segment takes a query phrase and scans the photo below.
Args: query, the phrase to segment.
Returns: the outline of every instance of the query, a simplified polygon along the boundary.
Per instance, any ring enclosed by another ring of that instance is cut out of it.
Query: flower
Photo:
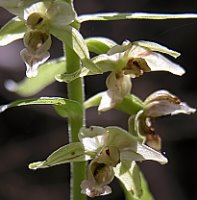
[[[160,153],[145,145],[140,143],[136,138],[126,131],[120,128],[116,127],[108,127],[104,128],[96,126],[93,126],[89,128],[82,127],[79,133],[79,138],[85,149],[85,150],[95,154],[94,158],[93,158],[88,167],[87,180],[84,180],[81,184],[81,192],[91,197],[99,196],[104,195],[111,193],[111,189],[109,185],[108,185],[113,179],[115,175],[118,178],[123,182],[133,181],[131,176],[130,179],[124,180],[124,176],[118,175],[117,171],[121,168],[119,164],[124,163],[129,163],[133,161],[154,160],[163,164],[167,163],[167,159]]]
[[[31,0],[27,1],[21,0],[17,0],[12,2],[6,1],[1,1],[0,5],[12,13],[18,16],[20,20],[25,21],[24,25],[26,29],[24,36],[24,44],[25,48],[20,53],[21,56],[26,65],[26,73],[27,77],[35,77],[38,73],[38,69],[39,65],[44,63],[50,56],[48,51],[51,45],[51,38],[50,33],[53,29],[66,27],[74,21],[76,17],[76,15],[71,1],[70,3],[60,0],[51,1],[47,0],[38,2],[38,0]]]
[[[40,64],[44,63],[50,56],[50,54],[48,51],[51,45],[51,37],[48,33],[36,30],[27,31],[24,37],[24,44],[26,48],[23,49],[20,53],[21,56],[23,60],[26,64],[27,69],[26,72],[27,77],[33,77],[37,76],[38,72],[38,68]]]
[[[102,98],[98,109],[100,112],[109,110],[114,107],[123,100],[124,97],[130,93],[131,87],[131,83],[129,78],[134,78],[138,77],[142,75],[146,72],[157,71],[167,71],[176,75],[183,75],[185,72],[183,68],[176,64],[172,62],[159,53],[156,52],[166,53],[174,57],[181,55],[174,51],[168,49],[158,44],[153,42],[144,41],[140,41],[132,42],[126,41],[121,45],[115,45],[109,50],[107,54],[103,54],[96,56],[93,60],[100,68],[104,72],[108,71],[112,71],[107,80],[107,91],[102,93]]]
[[[180,54],[165,47],[156,43],[147,41],[138,41],[132,42],[128,41],[124,41],[121,45],[115,45],[109,50],[107,54],[102,54],[97,56],[92,59],[103,71],[103,72],[108,71],[120,72],[121,70],[125,75],[129,74],[133,78],[138,77],[145,72],[156,71],[167,71],[172,73],[176,75],[182,75],[186,72],[182,67],[172,62],[161,54],[159,53],[164,53],[177,58]]]
[[[99,112],[103,112],[108,110],[112,108],[116,105],[122,101],[125,96],[130,94],[131,88],[132,87],[130,77],[127,75],[122,75],[124,74],[120,72],[120,73],[111,72],[106,81],[106,85],[108,89],[108,90],[102,93],[102,98],[99,106],[98,109]]]
[[[74,142],[61,147],[55,151],[45,160],[32,163],[29,166],[30,169],[34,169],[50,167],[61,164],[72,162],[90,161],[90,162],[87,168],[87,179],[81,182],[81,192],[91,197],[110,194],[112,190],[109,185],[116,176],[123,184],[128,192],[132,192],[133,196],[139,197],[141,193],[140,177],[140,173],[136,165],[136,161],[152,160],[163,164],[167,164],[167,158],[162,155],[162,154],[139,141],[139,139],[121,128],[114,126],[107,127],[105,128],[97,126],[92,126],[88,128],[82,127],[79,131],[78,137],[80,142]]]
[[[174,115],[182,113],[185,114],[190,114],[195,113],[196,109],[190,107],[185,103],[181,102],[176,96],[165,90],[160,90],[153,93],[149,96],[148,96],[144,102],[144,106],[142,110],[141,110],[135,115],[134,119],[135,120],[131,122],[134,123],[134,128],[137,133],[141,136],[144,137],[145,143],[151,147],[159,151],[161,148],[161,140],[160,136],[156,134],[152,125],[151,121],[156,118],[163,116],[170,115]]]

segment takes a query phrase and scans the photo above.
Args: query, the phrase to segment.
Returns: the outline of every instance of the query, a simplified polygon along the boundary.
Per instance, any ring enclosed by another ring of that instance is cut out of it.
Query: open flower
[[[93,59],[96,64],[104,71],[113,71],[118,72],[122,71],[125,75],[129,74],[133,78],[138,77],[145,72],[156,71],[167,71],[172,73],[176,75],[182,75],[186,72],[182,67],[172,62],[160,53],[164,53],[177,58],[180,54],[165,47],[156,43],[147,41],[138,41],[132,42],[126,41],[121,45],[115,45],[109,50],[107,54],[102,54],[97,56]]]
[[[29,167],[30,169],[34,169],[50,167],[56,165],[71,162],[75,162],[86,161],[90,160],[87,170],[87,179],[82,181],[81,186],[81,192],[88,196],[93,197],[97,196],[104,195],[111,193],[111,189],[109,185],[116,176],[125,186],[128,191],[131,191],[133,187],[133,179],[136,175],[133,169],[134,169],[135,161],[153,160],[163,164],[167,163],[167,158],[165,157],[159,152],[138,141],[138,139],[126,131],[118,127],[113,126],[104,128],[96,126],[92,126],[89,128],[82,127],[79,132],[79,138],[80,142],[75,142],[64,146],[60,148],[54,152],[44,161],[35,162],[30,164]]]
[[[122,45],[116,45],[109,50],[107,54],[103,54],[96,56],[93,60],[100,68],[104,72],[108,71],[112,71],[107,79],[106,83],[108,91],[102,93],[102,98],[98,109],[100,112],[109,110],[114,107],[121,102],[126,95],[130,94],[131,87],[131,83],[130,78],[134,78],[138,77],[142,75],[146,72],[157,71],[167,71],[176,75],[181,75],[185,73],[184,69],[178,65],[172,62],[161,54],[156,52],[166,53],[174,57],[180,56],[180,54],[167,48],[155,43],[146,41],[137,41],[132,43],[128,41],[124,41]]]
[[[116,105],[122,101],[125,96],[130,94],[131,88],[132,87],[130,77],[127,75],[122,75],[124,74],[120,72],[120,73],[111,72],[106,81],[106,85],[108,90],[102,93],[102,98],[99,106],[98,109],[99,112],[103,112],[108,110],[112,108]]]
[[[165,90],[160,90],[155,92],[145,99],[147,100],[144,101],[144,105],[143,109],[138,112],[135,117],[134,122],[134,128],[138,134],[145,138],[145,142],[146,144],[153,148],[157,150],[161,150],[161,140],[160,136],[156,134],[153,127],[152,126],[151,120],[162,116],[179,114],[180,113],[187,114],[191,114],[195,112],[196,111],[195,109],[190,107],[185,103],[182,102],[174,95]]]
[[[115,175],[118,178],[124,183],[133,180],[124,180],[124,177],[113,171],[117,171],[120,167],[119,163],[130,163],[131,161],[135,161],[152,160],[160,162],[162,164],[166,164],[167,160],[163,155],[147,146],[137,141],[137,139],[123,129],[116,127],[109,127],[105,128],[93,126],[89,128],[81,128],[79,135],[79,138],[87,152],[88,151],[96,152],[94,159],[90,163],[88,167],[87,180],[84,180],[81,185],[82,192],[91,197],[109,194],[111,191],[109,184],[113,179]],[[116,166],[119,167],[115,170]]]
[[[12,13],[18,16],[20,21],[24,21],[24,25],[26,31],[24,35],[24,43],[25,49],[22,50],[20,54],[27,67],[26,73],[27,77],[35,77],[38,73],[37,69],[39,65],[45,62],[50,56],[48,51],[51,45],[51,37],[50,35],[51,31],[57,28],[63,28],[67,26],[73,22],[76,18],[76,14],[73,7],[72,2],[70,3],[60,0],[53,1],[49,1],[45,0],[46,1],[31,0],[27,1],[21,0],[17,0],[12,2],[6,1],[1,1],[0,5]]]
[[[21,51],[20,54],[22,58],[26,64],[27,69],[26,72],[27,77],[35,77],[38,73],[38,69],[39,65],[45,62],[50,56],[48,49],[50,48],[51,44],[51,39],[50,34],[48,34],[45,32],[40,31],[36,30],[32,30],[32,31],[27,32],[24,37],[24,44],[26,48]]]

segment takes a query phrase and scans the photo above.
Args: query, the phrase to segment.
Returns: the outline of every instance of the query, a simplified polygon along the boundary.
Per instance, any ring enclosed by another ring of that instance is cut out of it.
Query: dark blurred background
[[[56,200],[69,199],[69,165],[65,165],[43,170],[31,171],[27,167],[29,163],[33,161],[42,160],[54,150],[68,142],[67,131],[67,123],[56,114],[51,107],[45,106],[28,106],[30,107],[13,108],[0,115],[0,200],[39,200],[43,199],[52,200]],[[191,106],[196,107],[197,92],[196,83],[196,73],[197,19],[188,19],[184,20],[176,20],[154,21],[139,20],[104,22],[87,22],[83,24],[81,30],[84,37],[97,36],[101,36],[108,37],[120,43],[126,39],[133,40],[148,40],[157,42],[178,51],[182,54],[176,61],[186,69],[187,73],[182,77],[178,77],[168,73],[160,72],[148,73],[141,77],[133,81],[133,93],[144,99],[148,95],[154,91],[160,89],[167,89],[185,101]],[[169,159],[169,163],[164,166],[148,161],[140,165],[150,185],[150,189],[154,195],[156,200],[192,200],[197,199],[197,187],[196,176],[197,160],[196,156],[197,146],[197,125],[196,115],[187,116],[182,115],[157,120],[154,126],[163,139],[163,151]],[[126,0],[118,1],[110,0],[106,1],[98,0],[75,0],[75,7],[79,14],[105,12],[112,11],[127,12],[145,12],[168,13],[197,12],[197,0],[186,1],[180,0]],[[20,50],[24,49],[22,41],[17,41],[7,46],[0,48],[0,104],[5,104],[21,97],[6,90],[3,83],[8,79],[19,81],[23,79],[25,72],[25,67],[19,55]],[[98,116],[96,109],[90,109],[87,113],[87,125],[100,125],[104,126],[113,125],[118,125],[127,129],[127,116],[113,110]],[[87,98],[100,91],[105,90],[105,76],[96,76],[85,78]],[[66,94],[66,86],[61,83],[55,83],[46,88],[35,96],[60,96],[64,97]],[[104,197],[100,197],[97,199],[110,199],[108,200],[124,199],[121,190],[117,189],[117,180],[111,185],[114,191],[111,195]],[[57,57],[62,55],[61,43],[53,38],[53,44],[51,50],[51,58]],[[0,7],[0,25],[1,27],[13,16]]]

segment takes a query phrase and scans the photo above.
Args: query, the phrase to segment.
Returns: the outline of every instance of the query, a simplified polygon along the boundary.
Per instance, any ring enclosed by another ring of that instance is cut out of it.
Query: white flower
[[[125,75],[129,74],[132,78],[138,77],[145,72],[156,71],[167,71],[176,75],[182,75],[186,72],[182,67],[172,62],[161,54],[159,53],[164,53],[177,58],[180,54],[154,42],[143,41],[139,41],[133,42],[126,41],[121,45],[115,45],[109,50],[107,54],[102,54],[97,56],[93,58],[93,61],[101,68],[103,72],[108,71],[120,72],[121,70]]]
[[[26,29],[24,36],[24,42],[25,48],[20,53],[22,58],[25,63],[27,68],[26,73],[27,77],[35,77],[38,73],[38,69],[39,65],[44,63],[50,57],[50,53],[48,51],[51,45],[51,38],[50,34],[52,30],[59,28],[61,29],[67,26],[73,22],[76,18],[76,14],[74,10],[72,2],[69,3],[65,1],[59,0],[52,1],[48,0],[41,1],[35,0],[25,0],[7,1],[1,0],[0,5],[15,15],[19,17],[18,21],[24,21],[24,29]]]
[[[161,150],[161,140],[160,136],[156,134],[153,127],[152,126],[151,120],[158,117],[169,115],[173,115],[182,113],[185,114],[190,114],[195,113],[196,109],[190,107],[185,103],[180,101],[176,96],[165,90],[160,90],[155,92],[145,99],[144,104],[143,110],[140,110],[136,115],[134,121],[134,128],[138,134],[144,137],[145,137],[145,143],[157,150]]]
[[[104,128],[95,126],[91,126],[93,127],[87,128],[82,127],[79,133],[79,138],[84,147],[86,151],[90,151],[95,154],[95,158],[91,161],[88,167],[87,180],[84,180],[81,184],[81,192],[91,197],[105,195],[111,193],[111,189],[108,185],[113,179],[115,175],[114,171],[116,167],[121,167],[117,164],[123,162],[125,163],[133,161],[153,160],[159,162],[163,164],[167,163],[167,159],[160,153],[149,147],[145,145],[140,143],[137,139],[126,131],[120,128],[116,127],[108,127]],[[117,178],[125,179],[116,172]],[[132,181],[131,179],[126,181]]]
[[[24,44],[26,48],[23,49],[20,53],[21,56],[26,65],[27,69],[26,72],[26,76],[30,78],[30,77],[34,77],[37,76],[38,72],[38,68],[40,64],[44,63],[50,56],[50,54],[48,51],[51,45],[51,39],[50,34],[45,33],[47,32],[42,32],[37,30],[34,30],[27,32],[24,37]]]
[[[132,87],[130,78],[128,75],[124,75],[121,73],[119,73],[111,72],[106,81],[106,85],[108,90],[102,93],[102,98],[99,106],[98,109],[99,112],[103,112],[108,110],[112,108],[122,101],[125,96],[130,94],[131,88]]]
[[[157,71],[167,71],[176,75],[182,75],[186,72],[182,67],[172,62],[159,53],[156,52],[166,53],[174,57],[181,55],[174,51],[170,50],[165,47],[153,42],[143,41],[137,41],[132,43],[128,41],[124,41],[122,45],[115,45],[109,50],[107,54],[102,54],[97,56],[93,58],[93,62],[104,72],[108,71],[112,71],[108,77],[106,83],[107,87],[107,91],[103,92],[101,101],[97,111],[103,112],[113,108],[118,104],[121,103],[124,97],[130,94],[132,84],[130,78],[134,78],[138,77],[142,75],[146,72]]]

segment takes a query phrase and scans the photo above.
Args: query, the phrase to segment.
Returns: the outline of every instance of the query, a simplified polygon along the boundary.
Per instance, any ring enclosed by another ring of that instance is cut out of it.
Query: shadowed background
[[[28,107],[14,108],[5,112],[0,115],[0,200],[39,200],[43,199],[52,200],[56,200],[69,199],[69,164],[43,170],[30,171],[27,166],[30,162],[44,159],[53,151],[68,142],[67,133],[67,123],[56,114],[50,106],[30,106]],[[126,39],[133,41],[142,39],[157,42],[174,50],[179,51],[182,55],[175,61],[186,69],[187,73],[182,77],[178,77],[168,73],[160,72],[148,73],[139,78],[133,80],[133,87],[132,92],[143,99],[156,90],[161,89],[166,89],[175,94],[190,105],[196,107],[197,92],[196,87],[196,71],[197,19],[188,19],[186,20],[177,20],[155,21],[137,20],[105,22],[87,22],[82,25],[81,30],[84,37],[97,36],[101,36],[108,37],[120,43]],[[154,195],[156,200],[186,200],[197,199],[196,167],[197,167],[196,155],[197,147],[197,126],[196,115],[187,116],[183,115],[168,117],[157,120],[154,126],[163,139],[163,151],[169,159],[169,163],[164,166],[148,161],[140,165],[150,184],[150,188]],[[75,8],[79,14],[105,12],[111,11],[128,12],[151,12],[164,13],[197,12],[197,0],[192,0],[188,1],[176,0],[171,1],[167,0],[163,1],[151,0],[126,0],[118,1],[110,0],[106,1],[98,0],[75,0]],[[20,50],[24,49],[22,41],[17,41],[5,47],[0,47],[0,104],[4,104],[17,99],[21,97],[6,90],[3,83],[8,79],[19,81],[23,79],[25,72],[25,67],[19,55]],[[96,109],[90,109],[87,113],[87,125],[100,125],[104,126],[113,125],[118,125],[127,129],[127,116],[119,113],[113,110],[98,116]],[[105,81],[106,75],[102,76],[94,76],[85,78],[87,98],[92,95],[105,89]],[[59,96],[64,97],[66,94],[66,86],[61,83],[54,83],[35,96]],[[112,183],[113,193],[108,196],[97,198],[111,200],[124,199],[116,181]],[[62,55],[61,43],[53,38],[52,48],[50,50],[51,58],[57,57]],[[12,16],[4,10],[0,8],[0,26],[2,27]]]

